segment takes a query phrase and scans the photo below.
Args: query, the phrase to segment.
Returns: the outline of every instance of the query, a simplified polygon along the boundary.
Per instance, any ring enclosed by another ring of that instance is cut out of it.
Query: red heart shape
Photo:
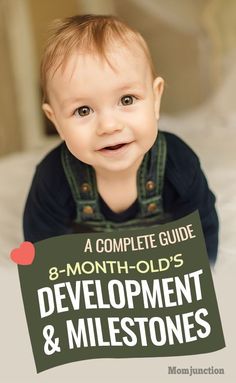
[[[12,250],[10,256],[13,262],[20,265],[28,265],[32,264],[35,256],[35,248],[33,244],[31,242],[25,241],[19,246],[21,247]]]

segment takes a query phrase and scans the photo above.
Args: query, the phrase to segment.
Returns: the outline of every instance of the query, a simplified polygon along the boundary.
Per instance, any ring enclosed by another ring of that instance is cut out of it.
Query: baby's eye
[[[82,106],[76,109],[74,113],[74,115],[78,116],[79,115],[80,117],[84,117],[90,114],[91,110],[92,111],[90,107],[85,105],[86,106]]]
[[[126,95],[122,97],[121,100],[121,104],[125,106],[130,105],[132,105],[134,103],[135,99],[135,97],[131,95]]]

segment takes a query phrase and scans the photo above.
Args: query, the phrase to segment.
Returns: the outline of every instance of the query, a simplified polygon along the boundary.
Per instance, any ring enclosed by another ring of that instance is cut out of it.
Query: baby
[[[24,229],[25,239],[34,242],[50,237],[77,232],[106,231],[146,226],[178,219],[198,209],[200,214],[209,257],[212,262],[216,260],[218,241],[218,222],[215,206],[215,197],[209,189],[197,157],[191,149],[175,135],[158,131],[160,104],[164,86],[164,80],[156,74],[147,45],[140,34],[115,17],[107,16],[84,15],[71,17],[57,21],[45,48],[41,65],[41,77],[44,96],[42,108],[57,130],[63,142],[48,154],[37,167],[25,207],[24,218]]]

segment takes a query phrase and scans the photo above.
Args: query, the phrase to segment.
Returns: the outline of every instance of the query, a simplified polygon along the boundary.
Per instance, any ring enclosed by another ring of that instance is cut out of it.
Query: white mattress
[[[235,285],[236,213],[236,132],[233,119],[225,125],[224,120],[218,119],[208,120],[206,115],[199,116],[192,114],[181,118],[162,118],[161,125],[162,129],[174,132],[184,139],[199,155],[210,185],[217,197],[217,207],[220,219],[220,237],[219,258],[213,273],[214,282],[220,310],[227,348],[216,352],[202,355],[180,357],[109,360],[109,359],[78,362],[58,367],[36,375],[21,297],[16,265],[9,261],[9,252],[22,242],[22,213],[25,200],[34,170],[36,164],[51,147],[50,143],[43,148],[29,152],[10,155],[0,160],[0,178],[1,182],[0,197],[0,269],[1,313],[1,359],[0,382],[51,382],[151,382],[189,382],[189,377],[183,375],[175,376],[167,374],[168,366],[203,368],[212,366],[225,369],[225,377],[210,375],[191,377],[196,382],[236,382],[236,374],[234,366],[236,340],[234,323],[235,305]]]

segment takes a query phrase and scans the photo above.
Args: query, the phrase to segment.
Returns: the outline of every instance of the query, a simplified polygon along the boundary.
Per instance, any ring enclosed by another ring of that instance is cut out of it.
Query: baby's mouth
[[[116,144],[118,145],[104,147],[103,150],[105,149],[106,150],[115,150],[119,149],[125,145],[127,144],[123,143],[121,144]]]
[[[131,145],[132,141],[128,142],[125,142],[113,145],[107,146],[102,147],[104,148],[99,149],[99,152],[104,155],[110,157],[116,156],[124,154],[129,147]]]

